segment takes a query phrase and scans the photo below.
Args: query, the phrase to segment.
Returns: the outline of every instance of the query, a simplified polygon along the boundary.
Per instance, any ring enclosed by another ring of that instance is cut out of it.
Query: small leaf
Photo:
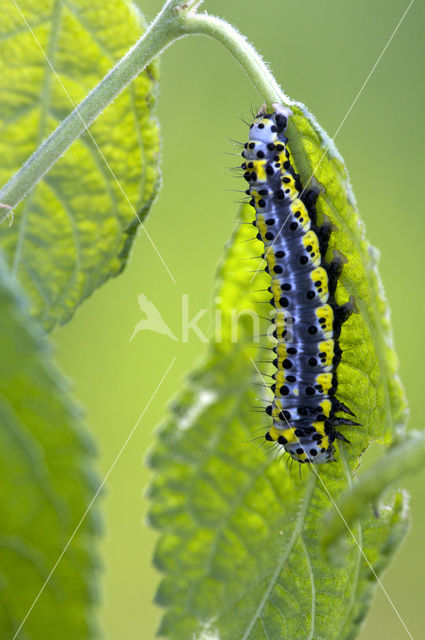
[[[394,446],[366,472],[361,475],[360,479],[341,495],[337,503],[339,513],[335,510],[328,512],[323,530],[322,543],[325,549],[331,549],[340,536],[346,533],[346,523],[350,526],[361,517],[367,508],[376,504],[381,495],[390,487],[401,480],[404,476],[418,471],[423,467],[425,460],[425,432],[411,431],[404,440]]]
[[[326,190],[318,200],[319,219],[326,215],[336,226],[330,242],[330,255],[336,246],[348,259],[337,287],[337,301],[344,302],[353,294],[360,311],[343,326],[341,337],[343,358],[338,370],[338,397],[352,407],[363,426],[350,428],[346,433],[352,444],[338,444],[337,463],[310,467],[286,466],[265,447],[264,434],[270,419],[263,413],[250,410],[264,394],[253,383],[253,362],[256,352],[252,334],[264,334],[271,326],[266,321],[258,332],[253,317],[256,313],[268,314],[268,306],[255,304],[250,290],[260,290],[254,299],[264,300],[260,293],[269,285],[269,276],[262,272],[252,279],[262,245],[253,239],[255,232],[249,224],[242,224],[236,233],[222,268],[219,313],[222,317],[222,339],[212,346],[206,364],[192,375],[183,394],[173,403],[172,414],[160,431],[149,461],[156,473],[149,492],[152,502],[149,519],[161,532],[155,556],[156,566],[165,573],[157,594],[157,602],[167,608],[159,632],[171,639],[219,637],[223,640],[308,640],[346,640],[354,638],[368,609],[376,584],[373,572],[378,574],[386,567],[406,532],[408,516],[405,495],[398,492],[388,498],[378,517],[367,507],[353,533],[347,540],[347,549],[338,568],[328,563],[323,555],[319,537],[324,515],[342,491],[353,483],[354,469],[358,466],[360,455],[373,439],[387,444],[402,430],[405,417],[405,400],[398,376],[385,301],[376,268],[376,254],[364,238],[364,228],[355,209],[344,165],[332,149],[322,158],[326,144],[324,134],[295,107],[288,140],[304,185],[321,159],[315,177]],[[242,209],[242,223],[253,220],[252,208]],[[239,332],[235,342],[235,315],[239,313],[243,314],[237,324]]]
[[[92,457],[93,449],[91,442],[82,434],[80,413],[69,395],[62,376],[52,362],[49,348],[37,329],[26,320],[23,301],[6,274],[5,263],[0,261],[0,349],[2,356],[0,363],[0,582],[0,637],[13,638],[84,513],[95,491]],[[41,594],[18,636],[27,640],[51,639],[59,637],[68,638],[89,638],[94,633],[92,611],[96,596],[93,580],[97,562],[93,552],[94,536],[98,528],[96,509],[92,508]]]
[[[16,209],[12,228],[3,223],[0,237],[8,262],[29,296],[33,313],[47,329],[66,321],[82,301],[107,279],[123,270],[138,222],[127,196],[142,221],[147,214],[158,187],[159,134],[156,120],[152,115],[156,91],[157,65],[152,63],[105,111],[90,128],[93,139],[85,133]],[[21,2],[20,6],[33,32],[74,103],[78,104],[140,35],[144,25],[138,12],[123,0],[95,0],[89,3],[81,0]],[[72,110],[72,104],[14,4],[6,3],[2,8],[0,31],[0,89],[2,97],[0,108],[0,184],[6,182],[43,140]]]

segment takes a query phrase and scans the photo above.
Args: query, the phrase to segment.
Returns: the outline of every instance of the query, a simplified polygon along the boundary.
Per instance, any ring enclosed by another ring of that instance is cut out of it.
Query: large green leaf
[[[0,267],[0,434],[0,638],[13,638],[84,513],[95,491],[92,457],[94,447],[80,429],[80,412],[70,398],[62,376],[53,364],[48,346],[38,330],[27,321],[22,300],[6,274],[5,264],[1,259]],[[63,638],[72,639],[93,637],[92,608],[97,596],[93,581],[97,563],[93,550],[94,536],[98,528],[96,510],[92,509],[47,583],[18,636],[22,640]]]
[[[337,568],[325,560],[319,540],[324,513],[343,490],[351,484],[360,456],[372,440],[388,444],[401,429],[405,416],[405,402],[398,378],[388,319],[388,312],[376,268],[376,254],[364,239],[364,228],[356,212],[344,165],[333,149],[329,150],[316,170],[316,178],[326,190],[319,198],[319,216],[326,216],[335,224],[329,251],[336,247],[348,258],[337,291],[338,302],[345,302],[352,293],[360,310],[342,327],[341,346],[345,350],[338,372],[340,399],[353,408],[363,426],[346,431],[352,444],[338,446],[337,463],[310,468],[284,465],[257,446],[269,420],[263,413],[252,413],[251,406],[259,405],[252,379],[254,348],[252,341],[252,319],[246,315],[239,321],[239,341],[231,341],[231,319],[237,310],[268,312],[268,307],[253,303],[249,290],[268,287],[268,274],[260,273],[251,281],[262,246],[257,241],[247,242],[255,233],[248,223],[239,227],[221,271],[220,310],[223,317],[223,340],[212,346],[206,365],[192,375],[185,391],[174,404],[171,416],[160,431],[149,461],[156,473],[151,486],[151,522],[161,531],[154,561],[164,573],[156,601],[168,609],[161,624],[161,634],[176,640],[192,637],[237,640],[343,640],[354,638],[367,611],[376,584],[371,568],[378,574],[386,567],[407,528],[407,510],[403,493],[392,494],[376,516],[368,505],[353,533],[365,556],[347,533],[347,549]],[[297,107],[288,132],[292,151],[304,184],[322,157],[327,142],[325,136]],[[254,216],[246,207],[242,212],[244,224]]]
[[[145,217],[157,190],[159,145],[157,122],[152,115],[156,90],[157,66],[151,63],[90,127],[94,140],[86,133],[77,141],[17,209],[12,227],[2,226],[1,239],[9,264],[30,297],[33,312],[47,329],[68,319],[77,305],[105,280],[123,269],[138,222],[126,196],[141,218]],[[124,0],[41,0],[35,3],[31,0],[22,0],[19,5],[34,34],[30,32],[13,2],[2,3],[0,29],[0,183],[6,182],[43,140],[72,109],[70,101],[35,40],[40,44],[74,103],[78,104],[140,35],[144,25],[137,10]]]

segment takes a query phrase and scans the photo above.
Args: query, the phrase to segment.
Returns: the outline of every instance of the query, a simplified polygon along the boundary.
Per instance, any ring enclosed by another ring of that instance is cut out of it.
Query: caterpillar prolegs
[[[332,225],[326,221],[318,226],[315,206],[318,195],[317,189],[303,190],[300,179],[293,168],[285,135],[288,119],[293,112],[275,103],[271,114],[263,108],[250,126],[249,141],[244,145],[242,170],[249,187],[246,192],[251,198],[250,203],[255,209],[255,225],[258,230],[257,238],[263,243],[267,272],[271,275],[270,302],[274,308],[274,337],[277,341],[273,363],[276,368],[271,389],[274,395],[273,402],[265,409],[273,422],[265,436],[266,440],[280,443],[292,458],[302,463],[323,463],[334,459],[334,442],[336,438],[349,442],[335,427],[339,425],[359,425],[351,419],[337,415],[340,411],[355,417],[351,410],[336,398],[338,365],[342,354],[339,342],[341,327],[355,309],[353,298],[341,306],[335,302],[335,289],[343,267],[343,258],[338,254],[328,263],[326,256]]]

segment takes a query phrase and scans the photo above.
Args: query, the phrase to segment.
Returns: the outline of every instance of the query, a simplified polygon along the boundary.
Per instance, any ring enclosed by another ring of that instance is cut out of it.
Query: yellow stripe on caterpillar
[[[265,222],[265,216],[261,214],[257,214],[256,221],[257,227],[262,237],[264,238],[267,231],[267,226]]]
[[[302,241],[304,246],[310,258],[311,263],[316,266],[319,266],[321,261],[319,242],[317,236],[315,232],[310,230],[303,236]]]
[[[278,439],[283,437],[287,443],[295,442],[299,441],[295,435],[295,431],[291,428],[287,428],[283,430],[279,429],[274,425],[268,430],[272,440],[277,441]]]
[[[319,266],[314,269],[311,273],[310,276],[314,289],[319,296],[322,302],[327,302],[329,295],[328,280],[328,276],[324,268]]]
[[[332,307],[328,304],[326,304],[316,309],[316,315],[318,319],[321,329],[324,335],[324,337],[328,338],[332,336],[333,330],[334,313]]]
[[[257,175],[257,182],[265,182],[267,178],[266,173],[266,164],[267,164],[265,160],[255,160],[257,161],[253,161],[253,170]]]
[[[331,366],[333,361],[334,355],[334,339],[329,339],[319,343],[319,356],[321,364],[326,367]]]
[[[320,406],[322,410],[322,413],[326,416],[324,417],[329,417],[332,408],[332,404],[330,400],[323,400],[320,404]]]
[[[315,380],[316,384],[321,386],[322,389],[324,394],[328,394],[328,392],[332,386],[332,377],[333,379],[332,373],[322,373],[317,375]]]
[[[294,218],[305,231],[309,230],[311,226],[311,221],[306,208],[303,202],[298,198],[296,198],[291,205],[291,211],[294,217]]]

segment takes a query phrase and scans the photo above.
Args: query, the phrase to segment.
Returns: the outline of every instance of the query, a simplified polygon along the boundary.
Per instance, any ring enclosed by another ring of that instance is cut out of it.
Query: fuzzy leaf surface
[[[17,208],[10,229],[5,221],[0,228],[0,241],[10,267],[23,286],[30,300],[32,313],[49,329],[68,320],[78,305],[109,277],[117,274],[124,268],[138,222],[129,201],[142,221],[146,215],[159,185],[159,136],[157,123],[152,114],[155,101],[158,71],[155,63],[148,66],[90,127],[93,140],[86,131],[69,149],[44,178]],[[73,109],[68,94],[76,106],[138,38],[144,29],[144,22],[135,7],[123,0],[98,0],[88,3],[84,0],[23,0],[19,6],[30,26],[32,34],[13,2],[3,3],[0,30],[0,89],[2,97],[0,108],[0,183],[5,183],[41,143]]]
[[[93,468],[93,445],[83,433],[80,412],[70,396],[61,374],[53,364],[49,347],[41,333],[27,318],[22,298],[6,274],[5,264],[1,259],[0,280],[0,433],[0,601],[0,637],[13,638],[88,506],[97,486]],[[53,639],[58,637],[58,628],[62,638],[94,638],[93,608],[97,598],[95,583],[98,562],[94,550],[95,537],[99,529],[97,512],[95,506],[89,513],[34,606],[18,636],[24,640]]]

